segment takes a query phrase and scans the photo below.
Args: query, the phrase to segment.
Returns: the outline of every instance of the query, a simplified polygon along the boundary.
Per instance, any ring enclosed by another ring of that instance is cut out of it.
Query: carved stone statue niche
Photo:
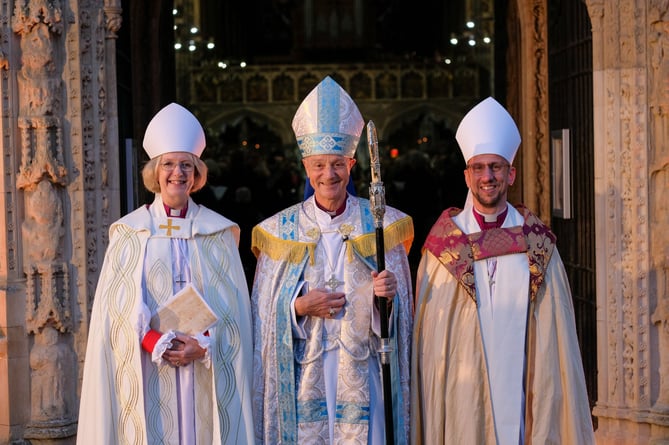
[[[64,217],[61,199],[50,181],[43,180],[38,183],[32,191],[25,191],[25,219],[22,225],[22,234],[25,257],[28,264],[34,264],[51,263],[57,259],[59,246],[64,233],[63,222]]]
[[[71,402],[66,395],[73,393],[75,381],[70,375],[76,361],[71,347],[60,339],[60,333],[53,325],[49,324],[42,328],[40,332],[35,335],[35,343],[30,353],[31,381],[31,419],[23,436],[34,444],[43,443],[43,444],[60,443],[57,439],[72,437],[76,432],[76,423],[73,417]]]

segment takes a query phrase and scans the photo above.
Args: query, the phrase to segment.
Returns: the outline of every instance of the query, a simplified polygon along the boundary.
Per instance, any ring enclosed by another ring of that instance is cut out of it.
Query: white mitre
[[[456,138],[466,162],[474,156],[485,154],[495,154],[502,157],[512,164],[521,141],[520,133],[513,119],[504,107],[491,97],[488,97],[469,111],[462,120],[456,132]]]
[[[206,145],[205,134],[201,125],[195,116],[180,104],[171,103],[159,111],[148,124],[143,141],[143,146],[151,160],[165,153],[178,152],[188,152],[200,157]]]
[[[295,133],[299,149],[303,158],[314,155],[327,154],[335,154],[353,158],[364,126],[364,121],[355,103],[346,91],[336,82],[328,76],[323,79],[306,97],[299,107],[292,122],[292,127]]]

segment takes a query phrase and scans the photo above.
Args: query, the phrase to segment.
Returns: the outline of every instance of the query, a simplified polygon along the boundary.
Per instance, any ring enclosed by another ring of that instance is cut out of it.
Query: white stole
[[[324,278],[326,282],[332,277],[343,284],[334,289],[326,287],[329,292],[344,292],[345,265],[347,261],[347,247],[343,241],[343,235],[339,231],[342,225],[350,220],[351,206],[348,202],[344,213],[333,218],[328,213],[316,208],[315,213],[316,222],[321,232],[321,236],[316,251],[316,255],[322,258]],[[341,322],[344,312],[340,310],[332,319],[324,318],[323,327],[327,334],[324,341],[323,364],[323,372],[328,415],[328,424],[330,443],[331,445],[335,437],[335,415],[336,411],[338,374],[341,348],[339,342],[341,326]],[[370,355],[368,362],[370,372],[369,387],[370,418],[369,420],[368,445],[383,445],[385,438],[384,408],[380,378],[380,370],[378,366],[376,357]],[[294,295],[291,307],[293,320],[293,332],[296,337],[306,339],[307,335],[302,322],[297,321],[294,311]],[[379,336],[380,324],[378,309],[374,308],[371,312],[371,330]],[[388,329],[393,329],[391,323]],[[346,295],[348,299],[353,295]]]
[[[172,293],[174,294],[181,290],[186,284],[191,282],[191,274],[189,258],[188,238],[192,239],[192,219],[194,211],[192,203],[188,208],[187,218],[170,217],[166,214],[161,200],[157,198],[151,206],[151,211],[154,216],[153,222],[166,233],[170,233],[171,238],[162,238],[170,244],[172,263]],[[176,368],[177,410],[179,438],[181,444],[196,444],[196,438],[194,368],[194,363]]]
[[[523,443],[524,427],[524,379],[526,323],[529,298],[529,265],[526,253],[499,256],[474,262],[479,319],[488,372],[496,434],[499,445],[516,445]],[[481,231],[469,205],[453,220],[467,234]],[[507,203],[508,214],[502,226],[503,228],[522,225],[524,221],[522,215]],[[496,267],[492,267],[496,260]]]

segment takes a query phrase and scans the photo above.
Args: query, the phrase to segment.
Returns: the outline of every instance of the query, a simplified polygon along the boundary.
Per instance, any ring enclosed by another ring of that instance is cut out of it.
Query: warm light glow
[[[458,43],[458,39],[454,37],[453,36],[450,40],[450,43],[453,45],[457,45]]]
[[[191,35],[192,34],[197,34],[199,30],[197,27],[194,26],[190,28]]]
[[[491,43],[491,38],[487,36],[483,38],[483,42],[487,44]]]
[[[449,64],[449,66],[452,62],[453,61],[449,58],[445,58],[444,61],[445,64]]]
[[[241,61],[240,63],[240,67],[243,68],[245,68],[247,65],[245,61]]]
[[[207,45],[207,49],[211,49],[210,50],[215,48],[215,46],[214,42],[208,42]]]
[[[242,142],[242,146],[245,147],[248,145],[248,141],[244,140]]]
[[[390,157],[393,158],[393,159],[398,157],[399,156],[399,152],[398,148],[391,148],[390,151]]]
[[[472,39],[468,40],[468,42],[469,46],[473,46],[472,47],[476,45],[476,41],[473,39]]]
[[[222,62],[218,62],[218,67],[222,69],[226,69],[227,68],[227,64],[226,63],[221,61]]]
[[[255,149],[259,149],[260,148],[260,144],[258,143],[257,142],[254,146]]]
[[[470,29],[473,29],[475,27],[475,23],[473,21],[470,21],[466,22],[466,27]]]
[[[178,10],[177,8],[173,8],[172,12],[174,16],[178,15]]]
[[[425,135],[422,139],[423,144],[424,143],[427,143],[428,139]]]
[[[182,44],[180,42],[176,42],[174,46],[175,50],[177,50],[177,51],[182,49]]]

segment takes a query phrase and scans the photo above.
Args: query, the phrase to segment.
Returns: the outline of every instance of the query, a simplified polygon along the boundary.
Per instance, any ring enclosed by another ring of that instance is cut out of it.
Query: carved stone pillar
[[[0,303],[0,444],[73,444],[76,434],[81,374],[88,331],[88,320],[100,266],[106,245],[109,224],[119,217],[119,158],[115,64],[115,38],[121,19],[120,0],[97,2],[86,0],[17,0],[0,4],[0,79],[0,134],[3,151],[0,164],[0,228]]]
[[[62,127],[59,117],[62,113],[61,103],[62,75],[57,54],[62,45],[63,18],[60,3],[56,0],[48,3],[16,1],[12,27],[20,39],[21,65],[18,77],[18,88],[23,93],[19,98],[19,121],[21,160],[16,188],[23,191],[25,216],[22,226],[23,267],[27,280],[26,331],[34,336],[34,344],[30,352],[31,386],[31,416],[24,433],[25,438],[37,442],[72,437],[76,432],[75,410],[72,405],[75,381],[62,372],[73,368],[75,355],[67,338],[71,335],[71,310],[69,300],[68,265],[63,259],[64,214],[63,209],[64,188],[68,183],[68,176],[63,157]],[[65,334],[64,342],[59,341],[59,333]]]
[[[594,415],[598,417],[597,444],[654,444],[669,443],[669,386],[668,375],[669,349],[667,274],[669,209],[666,197],[669,167],[669,153],[667,149],[667,105],[669,97],[667,66],[669,62],[667,25],[669,2],[659,0],[586,0],[592,24],[593,50],[595,177],[597,276],[598,394]]]
[[[651,192],[650,211],[651,227],[669,227],[669,202],[666,198],[666,192],[669,188],[669,147],[666,143],[669,139],[669,6],[666,1],[663,8],[660,2],[651,2],[649,9],[650,94],[649,101],[649,138],[655,149],[651,151],[649,158],[650,186]],[[669,415],[669,232],[665,230],[652,230],[651,235],[651,288],[655,290],[656,302],[652,320],[658,331],[660,356],[657,371],[659,375],[659,393],[651,411],[656,416],[666,420]]]
[[[507,59],[512,62],[507,65],[508,90],[506,99],[509,110],[518,124],[521,133],[522,143],[514,163],[520,171],[515,184],[509,191],[509,201],[514,202],[523,202],[544,221],[551,222],[550,195],[550,173],[548,105],[548,72],[547,11],[546,0],[519,0],[510,3],[507,22],[510,46]]]

